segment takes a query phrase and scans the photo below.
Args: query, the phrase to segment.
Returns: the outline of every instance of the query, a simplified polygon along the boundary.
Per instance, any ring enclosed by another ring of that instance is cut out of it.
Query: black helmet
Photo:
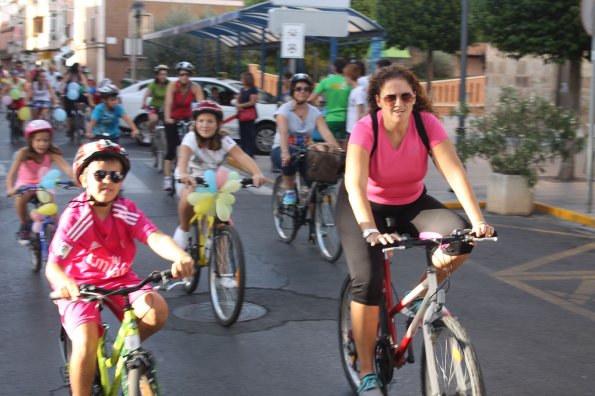
[[[290,91],[291,95],[293,95],[295,87],[296,86],[298,82],[304,82],[308,84],[310,88],[312,88],[314,84],[311,78],[308,74],[304,73],[298,73],[293,75],[290,79]]]

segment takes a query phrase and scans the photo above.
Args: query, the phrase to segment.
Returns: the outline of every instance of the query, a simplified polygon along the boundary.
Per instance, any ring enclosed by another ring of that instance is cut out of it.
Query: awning
[[[280,35],[273,34],[267,28],[270,9],[279,8],[270,2],[265,2],[250,7],[222,14],[217,16],[159,31],[145,34],[142,40],[152,40],[185,33],[211,39],[219,40],[229,47],[254,47],[262,44],[263,39],[266,44],[278,43],[281,39]],[[320,11],[340,11],[348,14],[348,29],[349,35],[345,38],[351,40],[365,38],[380,37],[384,36],[384,30],[379,24],[353,9],[341,9],[301,7],[284,7],[290,9]],[[330,37],[307,37],[306,40],[330,41]]]

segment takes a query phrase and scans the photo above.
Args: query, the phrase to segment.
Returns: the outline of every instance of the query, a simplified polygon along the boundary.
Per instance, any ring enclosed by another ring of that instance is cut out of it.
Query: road
[[[197,293],[189,297],[177,289],[164,294],[170,306],[170,318],[164,329],[145,344],[156,356],[163,390],[166,395],[351,395],[339,361],[337,334],[338,291],[347,272],[344,257],[334,264],[323,262],[314,246],[308,245],[306,231],[302,229],[293,243],[288,245],[277,240],[270,215],[270,188],[238,191],[233,217],[242,237],[247,259],[247,301],[251,307],[242,316],[261,316],[223,328],[214,323],[208,307],[207,287],[203,276]],[[500,234],[500,242],[483,244],[451,281],[447,304],[465,326],[477,350],[489,394],[496,395],[595,395],[595,344],[592,330],[595,323],[595,230],[546,216],[510,217],[487,215],[488,221],[496,226]],[[61,387],[57,310],[47,298],[49,287],[43,275],[30,271],[27,250],[16,243],[14,236],[18,221],[2,182],[0,204],[0,228],[5,231],[0,241],[2,276],[0,315],[2,319],[0,373],[1,382],[0,395],[67,395]],[[148,150],[124,139],[132,158],[132,172],[124,184],[125,195],[136,202],[163,231],[171,234],[176,226],[176,202],[160,190],[161,178],[151,167]],[[422,271],[423,252],[413,250],[399,255],[399,264],[393,266],[397,287],[407,290]],[[389,395],[419,395],[419,362],[397,371]],[[135,265],[137,274],[168,267],[167,263],[140,245]],[[0,114],[0,176],[3,182],[13,151],[9,143],[4,114]],[[67,160],[72,161],[75,149],[60,133],[56,141],[63,149]],[[74,196],[74,192],[60,192],[56,200],[62,208]]]

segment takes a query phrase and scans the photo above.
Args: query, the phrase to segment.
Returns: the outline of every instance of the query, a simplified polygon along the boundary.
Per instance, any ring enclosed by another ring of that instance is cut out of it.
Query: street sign
[[[283,26],[281,49],[281,58],[304,58],[304,44],[305,40],[304,31],[304,24],[291,24],[285,23]]]
[[[312,7],[316,8],[320,7],[329,8],[336,8],[343,9],[350,8],[350,0],[327,0],[323,3],[320,2],[320,0],[272,0],[271,3],[276,6],[283,6],[306,7]]]
[[[269,10],[268,29],[275,34],[282,34],[283,26],[284,23],[297,24],[304,24],[304,36],[339,37],[344,37],[348,36],[348,14],[344,12],[327,11],[298,10],[279,8],[274,8]]]
[[[583,26],[589,35],[592,36],[593,34],[592,30],[593,22],[593,8],[595,1],[593,0],[581,0],[581,19]]]

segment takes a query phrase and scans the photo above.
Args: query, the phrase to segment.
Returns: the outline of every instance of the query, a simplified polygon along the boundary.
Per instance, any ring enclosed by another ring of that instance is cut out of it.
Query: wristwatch
[[[372,234],[375,233],[379,233],[378,229],[368,228],[366,229],[364,229],[362,235],[363,238],[366,239]]]

